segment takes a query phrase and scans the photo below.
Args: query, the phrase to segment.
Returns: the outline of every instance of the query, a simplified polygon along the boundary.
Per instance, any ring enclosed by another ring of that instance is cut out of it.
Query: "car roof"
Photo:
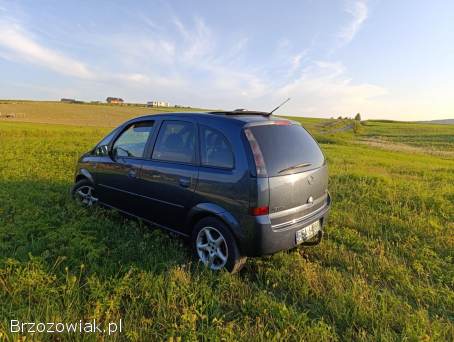
[[[138,121],[150,119],[168,119],[172,118],[175,119],[180,117],[183,118],[200,118],[210,120],[216,119],[232,121],[237,123],[242,126],[251,123],[266,122],[278,120],[287,120],[287,119],[270,115],[266,112],[237,110],[238,111],[223,111],[201,112],[177,112],[159,113],[146,115],[135,118],[129,121]]]

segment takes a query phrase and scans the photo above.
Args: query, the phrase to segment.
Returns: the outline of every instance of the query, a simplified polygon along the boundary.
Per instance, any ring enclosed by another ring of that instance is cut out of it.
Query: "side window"
[[[135,123],[128,127],[118,138],[115,142],[113,146],[113,151],[115,156],[120,157],[131,157],[142,158],[144,153],[145,147],[148,140],[153,131],[154,121],[147,121],[145,122]]]
[[[152,158],[157,160],[188,163],[192,163],[194,161],[195,149],[195,131],[194,124],[184,121],[165,121],[161,128],[153,151]]]
[[[201,125],[201,164],[205,166],[217,167],[224,168],[230,168],[230,169],[234,167],[234,158],[232,149],[230,144],[224,135],[220,131]]]

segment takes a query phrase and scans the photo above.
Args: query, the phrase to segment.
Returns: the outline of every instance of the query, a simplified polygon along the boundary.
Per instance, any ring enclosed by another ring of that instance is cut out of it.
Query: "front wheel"
[[[71,190],[71,195],[75,200],[83,205],[88,206],[92,206],[98,202],[98,198],[95,197],[95,189],[93,184],[87,179],[82,179],[75,183]]]
[[[223,222],[213,217],[208,217],[199,221],[194,228],[192,235],[192,246],[194,250],[195,257],[210,269],[216,271],[225,268],[232,273],[240,271],[246,261],[246,257],[241,256],[235,240],[232,234]]]

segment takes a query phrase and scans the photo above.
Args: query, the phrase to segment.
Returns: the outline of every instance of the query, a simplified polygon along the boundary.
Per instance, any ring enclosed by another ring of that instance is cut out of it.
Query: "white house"
[[[162,101],[148,101],[147,104],[148,107],[170,107],[170,103]]]

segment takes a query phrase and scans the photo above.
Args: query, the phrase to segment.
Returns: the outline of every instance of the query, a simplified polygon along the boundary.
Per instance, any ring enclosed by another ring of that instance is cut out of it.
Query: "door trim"
[[[179,204],[174,203],[161,200],[151,197],[143,195],[125,190],[114,187],[109,186],[104,184],[98,184],[99,186],[113,190],[119,191],[125,193],[139,197],[144,198],[158,202],[171,205],[176,207],[183,208],[184,208],[184,206]]]

